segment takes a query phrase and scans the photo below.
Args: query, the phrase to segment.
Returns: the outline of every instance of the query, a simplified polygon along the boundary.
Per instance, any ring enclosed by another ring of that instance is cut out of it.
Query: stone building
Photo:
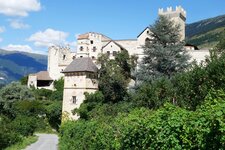
[[[29,75],[28,86],[33,86],[36,88],[44,88],[53,89],[53,81],[64,77],[65,81],[63,105],[63,111],[68,112],[70,117],[74,119],[79,117],[72,115],[71,110],[80,106],[84,99],[84,92],[93,92],[97,90],[96,71],[97,69],[95,65],[97,57],[101,54],[104,53],[108,55],[110,59],[114,59],[115,55],[123,50],[128,51],[129,55],[136,55],[138,58],[138,64],[144,56],[143,51],[143,45],[145,45],[146,41],[150,40],[151,38],[149,34],[151,32],[148,26],[141,33],[137,35],[137,38],[133,39],[114,40],[100,33],[93,32],[89,32],[79,35],[77,39],[77,48],[76,52],[72,52],[68,46],[64,47],[58,46],[53,46],[49,47],[48,54],[48,67],[47,71],[35,74]],[[186,13],[184,9],[180,6],[173,10],[171,6],[165,10],[159,8],[158,15],[162,15],[167,17],[175,22],[175,23],[180,25],[181,29],[180,34],[181,40],[184,40],[185,36],[185,29]],[[195,50],[197,49],[194,45],[187,44],[185,48],[191,56],[193,60],[199,62],[205,59],[205,55],[206,56],[210,55],[208,50]],[[44,76],[46,78],[41,78]],[[44,85],[41,83],[45,83]]]
[[[72,110],[76,109],[74,108],[79,108],[80,106],[83,102],[85,98],[84,92],[85,93],[93,93],[98,90],[97,73],[98,69],[90,57],[86,57],[82,58],[77,58],[72,61],[65,69],[62,73],[65,74],[64,79],[64,88],[63,101],[63,105],[62,110],[64,114],[67,113],[69,118],[71,119],[75,119],[75,120],[79,118],[76,114],[72,114]]]

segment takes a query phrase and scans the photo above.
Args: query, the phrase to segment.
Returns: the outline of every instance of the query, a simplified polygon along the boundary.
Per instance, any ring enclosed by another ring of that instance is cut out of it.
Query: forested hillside
[[[222,32],[224,32],[225,30],[225,15],[221,15],[216,17],[203,20],[194,23],[188,24],[186,26],[186,38],[187,42],[198,46],[200,48],[211,48],[215,46],[218,42],[220,37],[222,36]]]
[[[17,80],[24,76],[25,76],[31,73],[35,73],[42,70],[46,70],[47,68],[47,57],[46,55],[42,55],[29,53],[12,51],[8,51],[2,50],[0,48],[0,84],[6,84],[12,81]]]

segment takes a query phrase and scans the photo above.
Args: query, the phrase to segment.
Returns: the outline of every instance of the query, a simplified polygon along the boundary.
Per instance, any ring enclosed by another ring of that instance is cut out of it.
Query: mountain
[[[225,30],[225,15],[221,15],[216,17],[203,20],[194,23],[188,24],[186,26],[186,38],[187,42],[191,44],[196,45],[200,48],[210,48],[214,47],[217,43],[222,34]]]
[[[12,81],[18,80],[24,76],[25,76],[31,73],[35,73],[42,70],[46,70],[47,68],[47,56],[45,55],[36,54],[23,52],[12,51],[8,51],[0,49],[0,84],[6,84],[11,82]]]

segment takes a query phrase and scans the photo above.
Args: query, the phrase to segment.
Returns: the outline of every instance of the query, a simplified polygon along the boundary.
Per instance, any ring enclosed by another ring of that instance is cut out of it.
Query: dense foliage
[[[139,69],[138,70],[138,80],[145,81],[151,81],[156,78],[160,76],[165,76],[170,77],[175,73],[183,71],[188,67],[188,62],[189,56],[182,46],[184,46],[184,42],[180,41],[180,33],[179,35],[180,28],[179,26],[174,24],[174,22],[163,16],[160,16],[158,20],[156,21],[154,25],[150,26],[149,28],[151,32],[149,32],[150,39],[146,41],[146,43],[144,47],[144,57],[141,64]]]
[[[225,113],[224,109],[225,107],[225,92],[220,90],[218,91],[211,91],[205,100],[206,102],[195,111],[189,111],[170,104],[166,104],[155,112],[145,108],[135,109],[128,114],[124,112],[110,122],[111,123],[97,120],[84,121],[68,122],[62,126],[61,131],[60,149],[64,150],[69,149],[169,149],[223,149],[225,141],[225,121],[224,117]]]
[[[52,91],[44,89],[29,89],[24,85],[19,84],[21,83],[12,83],[0,89],[0,108],[1,106],[0,113],[0,149],[3,149],[11,145],[22,141],[26,137],[33,135],[34,132],[53,132],[53,130],[58,130],[61,122],[61,117],[63,85],[63,79],[59,79],[61,80],[55,82],[55,91]],[[55,93],[54,99],[52,98]]]
[[[129,57],[129,55],[127,51],[126,50],[122,50],[121,52],[116,55],[115,60],[113,60],[109,59],[107,55],[103,54],[98,58],[98,62],[101,67],[99,70],[99,90],[103,93],[104,97],[104,102],[110,102],[114,103],[118,102],[122,100],[126,97],[127,93],[127,87],[129,82],[132,77],[131,78],[131,73],[135,66],[135,57]]]

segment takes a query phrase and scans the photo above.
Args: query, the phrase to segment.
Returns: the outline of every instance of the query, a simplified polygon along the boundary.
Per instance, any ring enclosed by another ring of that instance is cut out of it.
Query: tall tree
[[[174,22],[163,16],[159,16],[158,20],[151,26],[149,27],[150,29],[149,36],[151,37],[148,41],[147,39],[145,46],[143,46],[144,50],[144,55],[145,55],[143,59],[138,72],[137,77],[140,80],[144,80],[151,81],[151,80],[160,76],[166,76],[170,78],[174,73],[179,72],[185,70],[188,66],[189,55],[187,53],[184,48],[184,42],[180,40],[180,33],[179,35],[180,28],[178,24],[177,26]]]

